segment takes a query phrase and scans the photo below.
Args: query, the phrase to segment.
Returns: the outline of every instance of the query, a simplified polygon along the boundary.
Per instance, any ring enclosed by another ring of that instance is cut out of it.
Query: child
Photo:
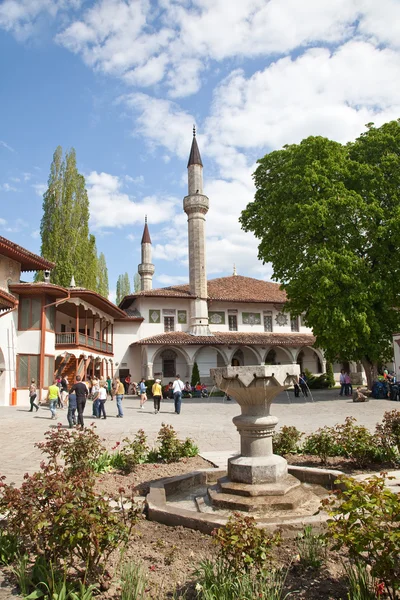
[[[72,427],[76,425],[76,416],[75,412],[77,409],[77,400],[75,392],[74,391],[70,393],[69,392],[68,401],[68,408],[67,417],[69,425],[69,428],[74,428]]]

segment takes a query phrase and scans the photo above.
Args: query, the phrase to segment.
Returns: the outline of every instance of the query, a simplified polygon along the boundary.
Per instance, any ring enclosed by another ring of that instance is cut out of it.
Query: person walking
[[[76,424],[76,420],[77,400],[76,394],[75,392],[71,392],[68,396],[68,406],[67,419],[69,424],[69,428],[73,428]]]
[[[346,372],[345,375],[345,395],[348,396],[352,396],[353,392],[353,388],[352,387],[350,374]]]
[[[145,384],[145,380],[146,379],[142,378],[139,384],[140,402],[140,407],[142,410],[145,403],[146,401],[147,403],[147,389]]]
[[[308,397],[308,391],[307,378],[305,372],[302,372],[299,378],[299,384],[304,397]]]
[[[343,368],[340,373],[339,384],[340,382],[341,388],[339,395],[343,397],[346,393],[346,376],[345,371]]]
[[[81,382],[81,376],[77,375],[75,384],[71,387],[70,394],[75,392],[76,396],[78,417],[78,425],[84,428],[84,423],[83,414],[88,394],[88,389],[85,383]]]
[[[63,376],[61,380],[61,389],[60,391],[62,404],[64,408],[65,407],[67,406],[68,388],[69,385],[67,376]]]
[[[112,381],[110,376],[108,376],[106,380],[107,390],[108,395],[112,398]]]
[[[98,418],[101,418],[101,415],[103,415],[103,418],[106,419],[105,404],[105,403],[107,399],[107,383],[103,381],[104,382],[100,382],[100,386],[98,398]]]
[[[93,404],[92,407],[92,414],[95,418],[99,418],[100,417],[99,412],[99,392],[100,388],[98,379],[93,377],[92,382],[92,388],[91,388]]]
[[[124,396],[124,386],[122,382],[121,382],[119,378],[116,378],[116,399],[117,409],[118,411],[117,418],[123,418],[123,414],[122,403]]]
[[[155,382],[152,387],[152,392],[154,404],[154,414],[158,413],[160,409],[160,405],[162,392],[161,381],[160,379],[156,379]]]
[[[124,384],[125,395],[127,395],[129,394],[129,390],[131,382],[131,377],[130,373],[125,377]]]
[[[35,379],[32,379],[31,382],[29,389],[30,408],[29,412],[33,412],[33,408],[35,407],[37,412],[39,408],[39,405],[35,403],[35,402],[37,395],[37,388],[36,384]]]
[[[179,373],[176,377],[172,387],[175,407],[175,414],[180,414],[181,408],[182,394],[184,387],[184,385],[180,378],[180,377]]]
[[[49,406],[51,413],[51,419],[56,419],[57,413],[56,415],[57,407],[60,405],[61,401],[60,389],[58,385],[58,380],[54,378],[53,384],[49,386],[48,391],[47,397],[49,401]]]
[[[57,387],[59,388],[60,394],[57,401],[57,406],[58,408],[63,409],[63,404],[61,394],[62,387],[61,378],[59,377],[58,376],[55,380]]]

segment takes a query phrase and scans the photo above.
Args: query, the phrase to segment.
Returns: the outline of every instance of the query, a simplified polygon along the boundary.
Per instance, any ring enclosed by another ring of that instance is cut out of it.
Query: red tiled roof
[[[31,252],[20,246],[1,236],[0,237],[0,254],[9,258],[21,264],[21,270],[23,271],[50,270],[54,268],[55,264]]]
[[[133,343],[137,345],[162,344],[169,345],[250,345],[273,346],[312,346],[315,341],[315,337],[311,334],[291,333],[283,334],[273,333],[219,332],[214,332],[212,336],[194,336],[185,332],[165,332],[154,336],[142,339]]]
[[[128,318],[124,311],[117,306],[106,298],[100,294],[91,290],[85,288],[77,287],[71,287],[67,289],[70,293],[71,298],[77,297],[81,298],[91,304],[97,308],[114,317],[120,319],[128,319]]]
[[[281,304],[286,301],[286,293],[280,289],[280,284],[238,275],[230,276],[207,280],[208,300],[250,303],[276,303]],[[190,293],[189,284],[188,284],[150,290],[127,296],[122,301],[120,305],[121,308],[127,307],[133,299],[143,296],[146,297],[162,297],[195,298]]]
[[[0,289],[0,311],[2,310],[14,308],[18,303],[18,301],[16,297],[9,293],[4,290]]]
[[[67,298],[68,294],[67,289],[61,286],[49,283],[43,282],[33,282],[29,283],[13,283],[9,284],[9,289],[14,293],[21,295],[29,295],[36,294],[45,293],[49,295],[62,298],[63,297]]]

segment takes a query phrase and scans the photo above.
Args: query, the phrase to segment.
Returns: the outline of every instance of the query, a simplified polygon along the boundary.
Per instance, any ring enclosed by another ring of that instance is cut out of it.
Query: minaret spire
[[[191,300],[190,328],[189,332],[193,335],[201,336],[212,335],[209,329],[208,318],[207,291],[207,282],[205,258],[205,219],[209,206],[209,200],[203,193],[203,166],[196,138],[196,129],[193,125],[193,138],[188,163],[188,195],[184,198],[183,207],[188,217],[189,270],[190,294],[196,298]]]
[[[147,214],[145,217],[145,223],[141,243],[141,262],[138,266],[138,272],[140,276],[141,282],[141,291],[147,291],[152,289],[152,279],[155,269],[155,268],[151,261],[152,259],[152,245],[149,231],[147,221]]]

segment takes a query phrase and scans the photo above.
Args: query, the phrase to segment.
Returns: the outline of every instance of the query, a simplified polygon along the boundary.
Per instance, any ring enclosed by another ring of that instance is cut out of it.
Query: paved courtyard
[[[221,398],[183,400],[181,415],[175,415],[172,400],[164,401],[159,414],[153,415],[153,403],[149,400],[143,410],[139,410],[139,401],[137,397],[127,397],[124,401],[125,418],[119,419],[115,418],[116,413],[115,402],[107,401],[106,408],[108,415],[107,421],[96,419],[97,431],[104,437],[106,445],[110,446],[127,436],[131,438],[139,428],[143,428],[148,436],[150,441],[154,441],[163,422],[173,425],[181,438],[188,436],[192,437],[198,445],[201,452],[217,452],[234,451],[239,448],[239,437],[231,419],[241,411],[235,401],[225,401]],[[324,425],[333,425],[344,420],[348,416],[354,416],[359,423],[373,430],[377,422],[381,420],[385,411],[400,407],[398,403],[387,400],[372,400],[368,403],[354,403],[348,399],[339,398],[337,390],[314,392],[314,400],[301,398],[294,399],[293,393],[280,395],[273,404],[271,412],[279,418],[279,425],[294,425],[303,432],[310,432]],[[36,413],[29,413],[26,407],[0,407],[1,428],[0,433],[0,475],[6,475],[7,480],[19,484],[25,472],[32,472],[39,464],[41,455],[34,443],[43,439],[44,432],[56,422],[50,420],[50,411],[43,407]],[[66,410],[58,411],[57,421],[67,425]],[[91,402],[86,405],[86,423],[91,424]]]

